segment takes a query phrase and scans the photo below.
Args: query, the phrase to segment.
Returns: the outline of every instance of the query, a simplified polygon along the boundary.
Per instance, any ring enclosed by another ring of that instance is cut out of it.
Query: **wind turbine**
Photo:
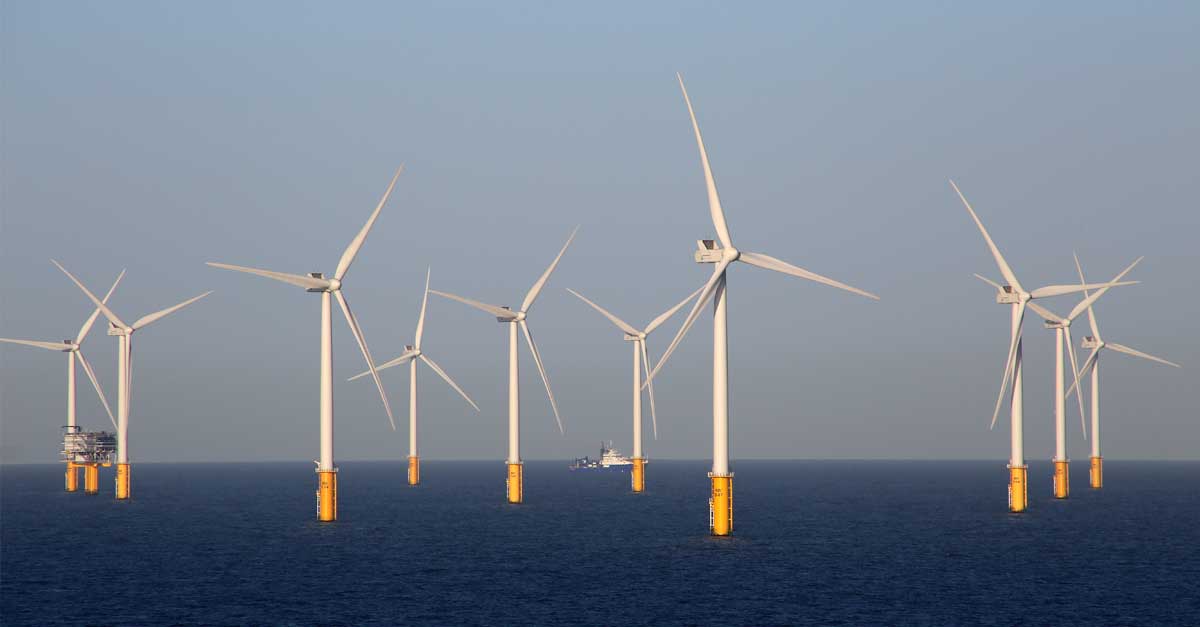
[[[128,443],[128,422],[132,392],[132,366],[133,356],[132,341],[135,332],[209,295],[212,291],[206,292],[178,304],[141,317],[131,324],[127,324],[89,290],[75,277],[56,261],[51,261],[84,292],[110,322],[109,335],[118,337],[118,402],[117,425],[117,473],[115,485],[116,500],[124,500],[131,497],[131,485]]]
[[[1089,288],[1096,289],[1133,284],[1134,282],[1115,283],[1091,285],[1052,285],[1026,291],[1020,283],[970,204],[952,179],[950,183],[980,231],[1007,285],[1000,286],[996,298],[998,304],[1012,305],[1010,346],[1007,357],[999,394],[989,428],[994,428],[1005,393],[1011,379],[1010,416],[1011,428],[1008,501],[1010,512],[1024,512],[1028,504],[1027,479],[1027,467],[1023,453],[1023,405],[1022,350],[1021,336],[1024,314],[1031,300],[1082,292]]]
[[[1179,368],[1180,365],[1117,343],[1107,342],[1101,338],[1093,310],[1090,305],[1087,310],[1092,335],[1084,338],[1082,342],[1082,348],[1091,348],[1092,352],[1079,372],[1079,377],[1083,376],[1091,369],[1091,429],[1092,433],[1090,467],[1090,484],[1093,489],[1100,489],[1103,485],[1103,465],[1100,446],[1099,414],[1100,410],[1099,387],[1099,364],[1100,352],[1106,348],[1121,353]],[[1075,261],[1080,278],[1081,284],[1086,284],[1081,266],[1076,255]],[[1072,388],[1078,393],[1078,376]]]
[[[318,478],[318,521],[328,522],[337,520],[337,469],[333,461],[334,425],[332,349],[331,299],[336,298],[375,382],[392,428],[396,429],[389,403],[362,332],[343,293],[343,282],[348,271],[391,193],[403,168],[402,164],[397,170],[383,196],[365,224],[343,252],[332,278],[325,278],[324,273],[315,272],[304,275],[277,272],[221,263],[207,262],[209,266],[257,275],[304,288],[307,292],[320,293],[321,299],[319,406],[320,456],[316,471]]]
[[[814,281],[878,300],[877,296],[764,254],[738,250],[732,242],[696,117],[681,76],[677,76],[691,119],[706,184],[710,213],[719,241],[703,240],[694,256],[695,262],[716,264],[711,276],[701,289],[694,306],[677,334],[647,379],[656,376],[690,328],[709,299],[714,297],[713,408],[713,463],[711,472],[710,529],[714,535],[728,535],[732,530],[733,501],[732,496],[733,473],[729,470],[728,435],[728,383],[726,271],[733,262],[739,261],[758,267]]]
[[[618,328],[625,332],[624,339],[633,343],[633,441],[632,492],[639,493],[644,491],[644,469],[646,460],[643,453],[642,442],[642,365],[649,373],[650,367],[646,345],[646,337],[655,330],[698,294],[699,288],[686,298],[654,319],[642,330],[638,330],[574,290],[566,288],[574,295],[603,315]],[[654,438],[657,439],[657,423],[653,387],[648,378],[646,382],[649,386],[649,392]]]
[[[479,413],[479,406],[430,358],[421,350],[421,343],[429,291],[429,273],[427,270],[427,279],[413,345],[406,346],[406,351],[396,358],[376,367],[376,372],[406,363],[410,364],[409,431],[408,484],[414,486],[420,483],[420,465],[417,442],[417,367],[418,359],[423,362],[456,391]],[[347,380],[355,380],[370,374],[369,369]]]
[[[96,308],[80,328],[74,340],[65,340],[61,342],[50,342],[0,338],[0,342],[5,342],[67,353],[68,360],[67,377],[67,433],[72,434],[78,432],[76,400],[76,363],[80,364],[91,383],[115,428],[116,421],[92,367],[83,355],[81,345],[100,313],[100,309]],[[77,464],[75,457],[66,460],[65,487],[66,492],[75,492],[78,488],[78,470],[81,466],[85,468],[85,494],[98,494],[98,465],[93,463]],[[102,301],[106,303],[125,274],[122,270]]]
[[[1071,336],[1070,328],[1072,321],[1088,308],[1110,288],[1102,287],[1079,302],[1066,317],[1060,316],[1032,301],[1027,306],[1043,317],[1047,329],[1055,329],[1055,411],[1054,418],[1056,447],[1055,445],[1053,493],[1056,499],[1068,498],[1070,489],[1069,462],[1066,451],[1065,434],[1065,409],[1063,348],[1066,347],[1075,381],[1072,387],[1076,393],[1080,416],[1080,425],[1086,439],[1087,430],[1083,412],[1083,403],[1078,387],[1078,366]],[[1119,281],[1141,261],[1139,257],[1111,281],[1115,283]],[[981,276],[975,275],[990,284],[1000,292],[1004,289],[998,284]]]
[[[560,433],[565,433],[559,413],[541,357],[527,322],[527,316],[533,304],[574,238],[578,228],[576,226],[552,263],[528,291],[519,309],[514,311],[508,307],[487,304],[438,290],[429,290],[434,294],[457,301],[495,316],[498,322],[509,324],[508,443],[506,492],[508,502],[518,504],[523,502],[523,464],[520,454],[520,406],[518,352],[518,326],[524,336],[544,384]]]

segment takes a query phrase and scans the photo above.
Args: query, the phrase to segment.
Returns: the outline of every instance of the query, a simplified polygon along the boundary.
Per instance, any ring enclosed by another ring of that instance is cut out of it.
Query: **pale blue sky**
[[[1104,453],[1111,458],[1196,458],[1200,436],[1194,392],[1200,367],[1196,146],[1200,144],[1200,7],[1193,3],[1008,3],[994,7],[953,3],[704,4],[358,3],[8,3],[0,6],[0,336],[52,340],[72,336],[89,310],[83,297],[48,261],[55,256],[97,290],[128,267],[113,306],[132,318],[213,288],[215,295],[139,335],[131,435],[133,460],[311,459],[316,455],[318,298],[294,287],[205,267],[207,259],[293,272],[330,271],[401,161],[409,167],[348,278],[346,290],[379,361],[411,342],[426,266],[433,265],[433,286],[490,302],[517,304],[576,223],[581,231],[531,317],[568,429],[559,437],[531,360],[523,356],[524,456],[563,459],[592,452],[601,438],[629,450],[629,354],[618,332],[562,289],[569,286],[640,325],[699,285],[707,272],[690,261],[693,240],[712,236],[695,146],[673,72],[682,70],[696,105],[736,243],[880,294],[881,303],[745,266],[730,275],[734,457],[1007,458],[1007,422],[987,431],[1006,347],[1008,313],[970,273],[998,274],[984,244],[946,181],[955,177],[1027,285],[1073,281],[1072,248],[1098,281],[1146,254],[1132,277],[1145,283],[1107,294],[1097,308],[1105,337],[1184,364],[1181,371],[1114,355],[1104,361]],[[422,376],[422,449],[427,458],[504,458],[506,331],[484,315],[449,301],[432,300],[425,349],[480,402],[478,416],[428,371]],[[5,462],[53,461],[63,418],[63,356],[21,347],[0,347],[0,454]],[[660,441],[646,443],[650,457],[706,458],[710,455],[710,317],[703,317],[658,382]],[[334,326],[338,459],[389,459],[406,454],[406,431],[391,432],[369,381],[342,382],[363,365],[345,326]],[[1052,335],[1032,319],[1026,327],[1027,455],[1036,460],[1052,456]],[[115,344],[98,329],[85,346],[114,397]],[[384,376],[399,422],[406,420],[407,372]],[[108,423],[81,379],[81,420],[90,427]],[[1069,454],[1087,457],[1070,404]],[[675,319],[650,340],[659,355],[680,322]]]

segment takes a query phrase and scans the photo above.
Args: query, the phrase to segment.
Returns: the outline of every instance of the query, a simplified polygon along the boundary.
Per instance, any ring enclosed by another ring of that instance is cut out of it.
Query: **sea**
[[[134,464],[132,501],[113,500],[113,469],[103,469],[100,496],[62,491],[62,465],[0,465],[0,624],[16,627],[94,626],[673,625],[899,625],[1200,626],[1200,462],[1105,461],[1105,488],[1089,490],[1086,461],[1072,464],[1072,492],[1068,500],[1053,500],[1051,464],[1030,464],[1030,509],[1019,515],[1006,512],[1007,471],[1002,461],[739,461],[734,464],[735,535],[719,538],[708,535],[708,480],[704,461],[650,461],[645,493],[631,494],[628,474],[568,470],[568,461],[527,462],[525,504],[505,504],[503,463],[423,460],[421,486],[407,487],[405,461],[340,463],[338,522],[317,523],[312,463]]]

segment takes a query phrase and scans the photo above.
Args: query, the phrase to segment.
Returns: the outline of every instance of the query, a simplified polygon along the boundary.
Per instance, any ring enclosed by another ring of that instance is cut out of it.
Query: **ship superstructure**
[[[629,470],[633,465],[633,460],[621,454],[613,447],[613,442],[601,443],[600,456],[597,460],[587,456],[576,458],[570,466],[570,470]]]

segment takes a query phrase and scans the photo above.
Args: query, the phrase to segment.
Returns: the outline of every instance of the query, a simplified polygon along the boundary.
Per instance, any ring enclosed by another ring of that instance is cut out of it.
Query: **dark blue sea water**
[[[340,475],[340,522],[315,523],[312,464],[134,465],[133,502],[114,502],[109,468],[98,497],[64,493],[60,466],[3,466],[0,476],[0,623],[13,626],[138,625],[1200,625],[1200,463],[1106,462],[1106,489],[1088,490],[1086,464],[1073,465],[1073,496],[1063,503],[1052,500],[1050,465],[1032,464],[1029,513],[1006,514],[1006,471],[1002,462],[737,462],[735,537],[708,537],[705,462],[651,462],[646,494],[630,494],[627,475],[571,473],[565,463],[531,462],[526,465],[526,505],[503,504],[504,466],[500,463],[426,461],[418,488],[404,486],[404,463],[343,463]]]

